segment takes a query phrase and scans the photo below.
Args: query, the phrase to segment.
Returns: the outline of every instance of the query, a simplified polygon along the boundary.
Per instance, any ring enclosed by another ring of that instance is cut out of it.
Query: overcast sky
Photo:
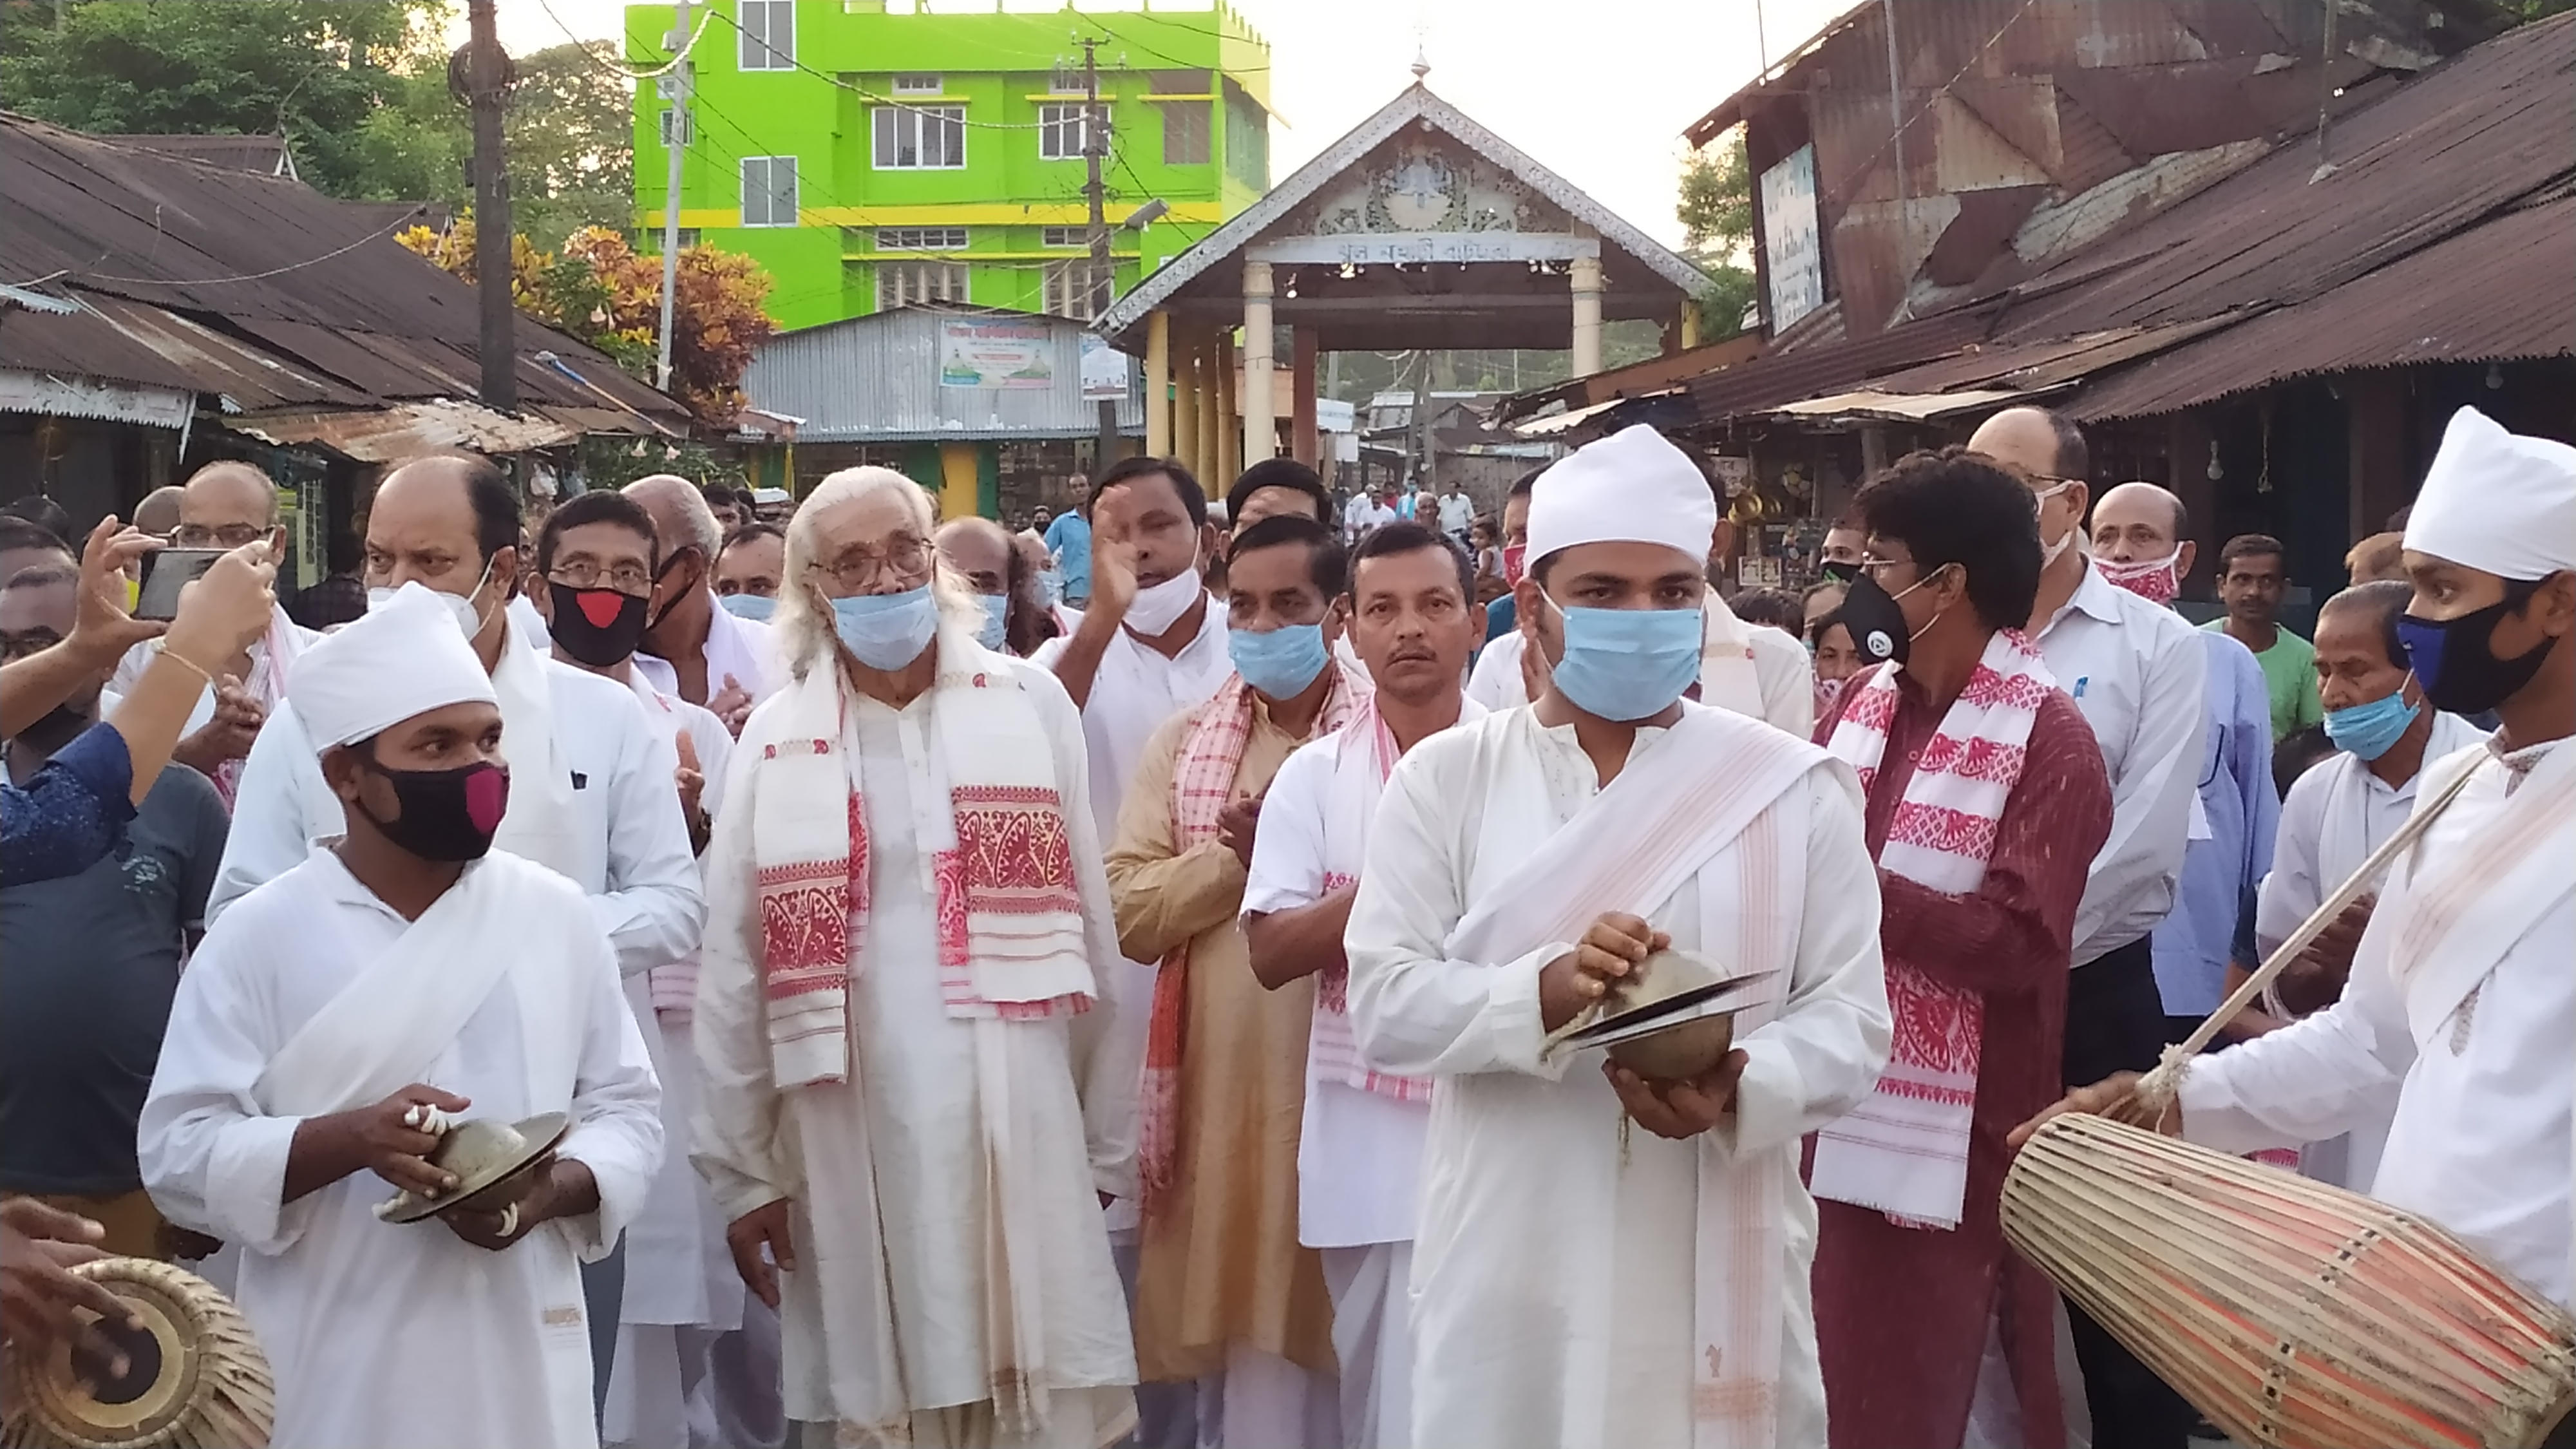
[[[1434,91],[1656,238],[1678,244],[1674,180],[1685,148],[1679,131],[1758,72],[1764,52],[1776,60],[1850,6],[1850,0],[1362,0],[1240,0],[1240,7],[1273,45],[1272,97],[1282,117],[1273,135],[1273,179],[1281,180],[1403,89],[1419,42],[1432,68],[1427,82]],[[502,40],[516,52],[562,42],[567,28],[584,37],[622,33],[621,0],[509,0],[500,6]],[[937,2],[936,8],[985,9],[987,4]],[[1010,0],[1011,10],[1059,8]],[[1097,11],[1135,8],[1126,4],[1085,4]]]

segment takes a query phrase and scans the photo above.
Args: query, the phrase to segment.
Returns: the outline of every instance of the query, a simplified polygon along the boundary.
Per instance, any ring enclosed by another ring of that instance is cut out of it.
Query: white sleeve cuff
[[[246,1250],[273,1254],[284,1250],[300,1236],[309,1215],[309,1199],[291,1205],[282,1200],[287,1161],[302,1118],[253,1116],[236,1119],[218,1131],[208,1165],[207,1204],[218,1237],[241,1243]]]

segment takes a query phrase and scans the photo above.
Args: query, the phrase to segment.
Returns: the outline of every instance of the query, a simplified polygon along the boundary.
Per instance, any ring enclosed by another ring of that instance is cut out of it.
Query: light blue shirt
[[[1068,603],[1078,605],[1088,602],[1091,560],[1091,528],[1086,518],[1073,511],[1055,516],[1044,535],[1044,545],[1058,561],[1064,600]]]
[[[2207,662],[2203,697],[2208,719],[2196,799],[2207,833],[2195,828],[2185,850],[2173,909],[2152,932],[2153,969],[2167,1015],[2203,1017],[2224,999],[2227,964],[2241,913],[2272,862],[2280,807],[2271,772],[2271,712],[2269,688],[2259,662],[2244,645],[2221,632],[2201,632]]]

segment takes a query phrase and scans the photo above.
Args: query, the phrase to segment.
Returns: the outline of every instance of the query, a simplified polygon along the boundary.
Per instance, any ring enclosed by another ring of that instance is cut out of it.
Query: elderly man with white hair
[[[345,834],[246,896],[210,930],[181,980],[137,1133],[143,1182],[170,1219],[243,1248],[237,1298],[276,1373],[277,1449],[502,1444],[582,1449],[595,1444],[591,1364],[579,1260],[602,1258],[642,1202],[663,1150],[656,1079],[620,986],[615,952],[582,889],[553,870],[493,847],[514,784],[497,687],[436,592],[409,583],[366,616],[307,652],[288,685],[301,739],[348,816]],[[425,1160],[452,1122],[527,1123],[544,1113],[569,1134],[504,1204],[460,1199],[425,1221],[387,1221],[397,1188],[428,1208],[457,1193],[458,1176]]]
[[[1403,757],[1386,782],[1346,933],[1351,1011],[1366,1065],[1436,1082],[1414,1247],[1414,1443],[1497,1446],[1695,1445],[1705,1449],[1825,1443],[1825,1405],[1809,1282],[1818,1213],[1799,1177],[1800,1140],[1860,1104],[1889,1058],[1891,1027],[1879,936],[1879,892],[1853,769],[1786,731],[1682,697],[1700,671],[1714,497],[1691,460],[1651,430],[1635,426],[1581,449],[1539,478],[1529,518],[1530,571],[1516,587],[1519,627],[1548,670],[1539,699],[1430,736]],[[1551,1039],[1591,1015],[1650,955],[1670,947],[1755,978],[1720,1000],[1737,1010],[1734,1051],[1694,1076],[1656,1081]]]
[[[784,1318],[785,1404],[808,1444],[1097,1446],[1133,1425],[1134,1354],[1101,1213],[1132,1157],[1139,1060],[1110,1029],[1098,973],[1119,957],[1078,715],[1052,674],[976,643],[981,612],[934,549],[930,497],[900,473],[863,467],[826,478],[791,521],[777,626],[788,675],[744,727],[706,866],[712,911],[695,1004],[701,1093],[693,1156],[714,1189],[744,1281]]]
[[[711,506],[699,486],[675,475],[655,474],[631,482],[622,492],[642,506],[654,522],[661,558],[653,583],[642,650],[636,655],[636,667],[656,690],[711,709],[738,735],[753,706],[779,685],[781,672],[767,626],[722,608],[711,581],[725,539]]]

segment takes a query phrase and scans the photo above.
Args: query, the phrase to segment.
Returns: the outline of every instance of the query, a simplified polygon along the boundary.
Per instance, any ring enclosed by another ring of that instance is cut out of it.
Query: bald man
[[[933,539],[942,561],[965,582],[983,610],[978,642],[987,648],[1025,658],[1028,649],[1020,647],[1020,640],[1029,637],[1034,624],[1015,586],[1019,572],[1011,534],[998,523],[981,517],[964,517],[940,524]]]
[[[2070,1085],[2155,1065],[2168,1030],[2150,936],[2175,903],[2205,750],[2203,705],[2206,650],[2191,627],[2168,609],[2112,582],[2082,543],[2091,499],[2088,448],[2073,422],[2043,408],[2001,411],[1978,428],[1969,444],[2014,471],[2033,493],[2043,557],[2040,586],[2028,630],[2060,687],[2072,697],[2096,736],[2113,789],[2113,828],[2091,865],[2074,924],[2062,1069]],[[2186,1404],[2080,1312],[2074,1311],[2075,1338],[2100,1449],[2181,1449],[2195,1416]]]
[[[2271,735],[2268,688],[2259,664],[2244,644],[2218,631],[2199,631],[2205,654],[2205,745],[2174,909],[2151,933],[2155,976],[2172,1040],[2180,1040],[2224,998],[2232,945],[2273,857],[2280,802],[2270,772]],[[2169,604],[2197,560],[2185,507],[2176,494],[2141,480],[2105,492],[2092,515],[2091,542],[2095,567],[2110,581],[2153,602]]]
[[[702,489],[683,477],[658,473],[637,480],[623,489],[654,521],[661,560],[649,603],[644,647],[635,658],[636,667],[657,690],[712,710],[738,735],[753,706],[775,688],[783,676],[765,624],[738,616],[720,607],[711,579],[724,536]]]
[[[180,501],[185,489],[180,485],[165,485],[147,494],[135,508],[131,523],[140,531],[165,538],[176,529],[180,520]]]
[[[269,711],[282,699],[294,659],[322,635],[293,622],[282,604],[273,606],[270,630],[245,650],[224,661],[202,661],[213,675],[184,728],[187,732],[172,756],[211,778],[229,806],[238,789],[243,763]],[[183,487],[159,491],[175,494],[176,514],[167,531],[173,547],[226,550],[266,538],[273,558],[283,558],[288,539],[280,522],[276,487],[262,470],[246,462],[227,460],[202,466]],[[119,664],[109,688],[127,694],[162,647],[157,639],[135,646]]]

